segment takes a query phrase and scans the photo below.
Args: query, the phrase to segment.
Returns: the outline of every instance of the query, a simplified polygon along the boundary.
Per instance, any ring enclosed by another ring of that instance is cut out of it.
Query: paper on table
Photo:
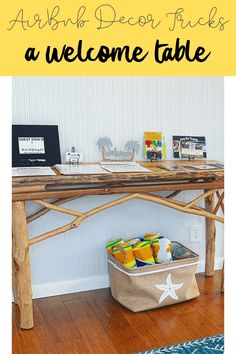
[[[224,169],[224,165],[222,164],[217,163],[215,164],[211,164],[195,165],[189,165],[184,167],[187,168],[188,168],[196,170],[209,170],[220,169]]]
[[[146,168],[143,167],[138,164],[134,163],[136,164],[132,164],[126,165],[127,164],[121,165],[123,164],[117,165],[102,165],[100,166],[110,172],[118,173],[122,173],[143,172],[152,172]]]
[[[34,167],[13,167],[12,170],[12,175],[13,177],[22,176],[42,176],[51,175],[55,175],[55,172],[49,167],[42,166],[38,167]]]
[[[132,161],[127,161],[123,160],[125,161],[101,161],[101,163],[99,164],[104,165],[135,165],[136,163]]]
[[[61,173],[64,175],[88,174],[100,174],[109,173],[109,172],[104,170],[100,165],[86,164],[74,165],[60,164],[59,166],[59,164],[55,166],[59,171]]]

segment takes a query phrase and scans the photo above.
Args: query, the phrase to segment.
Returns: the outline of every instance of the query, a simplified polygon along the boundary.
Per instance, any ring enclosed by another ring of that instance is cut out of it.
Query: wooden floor
[[[18,329],[19,319],[18,307],[13,304],[13,354],[56,353],[87,353],[128,354],[208,336],[223,333],[223,325],[224,297],[220,291],[221,272],[217,271],[214,277],[206,277],[202,274],[197,275],[198,284],[201,294],[198,298],[187,302],[155,310],[138,313],[133,313],[120,305],[111,297],[110,289],[104,289],[41,299],[34,301],[34,309],[35,327],[31,330],[22,330]]]

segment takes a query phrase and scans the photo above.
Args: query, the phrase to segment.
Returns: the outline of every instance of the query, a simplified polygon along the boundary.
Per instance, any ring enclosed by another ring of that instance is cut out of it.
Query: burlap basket
[[[148,266],[132,269],[128,269],[116,260],[112,255],[108,254],[108,263],[112,296],[121,304],[132,311],[136,312],[161,307],[192,299],[200,295],[196,281],[195,274],[197,266],[199,262],[199,256],[184,246],[177,242],[172,242],[184,247],[189,251],[189,258]]]

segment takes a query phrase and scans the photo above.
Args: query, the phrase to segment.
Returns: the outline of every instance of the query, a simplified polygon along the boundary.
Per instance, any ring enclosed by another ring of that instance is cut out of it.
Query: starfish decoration
[[[169,273],[169,275],[167,277],[167,284],[156,284],[155,286],[159,289],[165,292],[161,295],[161,296],[159,300],[159,304],[161,303],[169,296],[174,299],[177,300],[178,300],[178,296],[176,294],[175,290],[180,289],[183,285],[183,283],[177,284],[173,284],[172,281],[171,277],[171,273]]]

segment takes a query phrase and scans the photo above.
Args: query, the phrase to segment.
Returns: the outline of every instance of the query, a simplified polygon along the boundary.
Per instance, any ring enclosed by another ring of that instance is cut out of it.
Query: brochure
[[[102,165],[102,167],[106,170],[110,172],[117,173],[130,173],[147,172],[152,172],[148,169],[143,167],[138,164],[123,164],[119,165]]]
[[[55,166],[60,173],[64,175],[68,175],[91,174],[100,174],[109,173],[103,169],[99,164],[83,164],[77,165],[61,164],[57,164],[59,165],[55,165]]]
[[[56,173],[49,167],[13,167],[12,170],[12,175],[13,177],[26,176],[45,176],[56,175]]]
[[[188,165],[184,167],[187,168],[197,170],[211,170],[220,169],[224,169],[224,166],[221,164],[203,164],[199,165]]]

